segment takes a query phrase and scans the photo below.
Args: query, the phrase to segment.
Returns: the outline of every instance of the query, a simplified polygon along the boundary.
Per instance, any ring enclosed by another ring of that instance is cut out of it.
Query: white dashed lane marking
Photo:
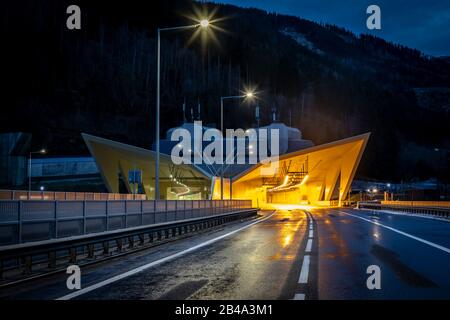
[[[310,265],[310,255],[305,254],[303,258],[303,261],[298,282],[300,284],[307,284],[308,282],[309,273]],[[308,221],[309,225],[308,238],[307,243],[305,249],[305,253],[310,253],[312,249],[313,239],[314,235],[313,220],[311,215],[309,212],[305,211]],[[303,293],[296,293],[294,296],[293,300],[305,300],[307,296]]]
[[[304,257],[300,275],[298,282],[298,283],[302,284],[306,284],[308,282],[309,270],[310,261],[310,257],[309,255],[305,255]]]
[[[305,294],[295,294],[293,301],[294,300],[305,300]]]
[[[308,239],[305,251],[306,252],[308,253],[311,252],[312,244],[313,239],[312,241],[312,239]]]

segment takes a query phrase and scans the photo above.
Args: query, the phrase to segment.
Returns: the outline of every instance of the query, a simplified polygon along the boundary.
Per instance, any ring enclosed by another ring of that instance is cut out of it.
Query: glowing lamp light
[[[206,19],[204,19],[200,21],[200,26],[203,28],[207,28],[209,25],[209,21]]]

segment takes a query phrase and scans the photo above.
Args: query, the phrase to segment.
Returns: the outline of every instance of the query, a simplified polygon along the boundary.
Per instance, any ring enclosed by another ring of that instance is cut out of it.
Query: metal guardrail
[[[442,207],[446,208],[450,208],[450,201],[413,201],[415,200],[407,201],[401,201],[395,200],[397,201],[381,201],[381,204],[386,205],[404,206],[409,207],[438,207],[438,208]]]
[[[83,235],[133,227],[194,218],[211,216],[243,209],[251,209],[251,200],[149,200],[122,200],[100,201],[55,201],[39,200],[15,201],[0,201],[0,246],[12,244]]]
[[[58,239],[0,247],[0,279],[4,278],[4,271],[16,270],[21,271],[14,278],[7,280],[5,285],[13,284],[19,281],[31,278],[32,266],[40,265],[40,276],[44,276],[54,272],[60,272],[68,264],[78,263],[82,259],[85,264],[102,261],[108,258],[115,257],[128,249],[139,248],[143,249],[151,245],[156,241],[182,235],[217,226],[228,222],[251,217],[256,215],[258,209],[245,209],[239,211],[220,214],[208,217],[195,218],[146,226],[137,227],[62,239]]]
[[[146,200],[146,194],[130,194],[108,193],[79,192],[63,192],[41,191],[35,191],[13,190],[0,190],[0,200],[47,200],[51,201],[58,200],[60,201],[65,200]]]
[[[403,204],[398,205],[390,204],[386,204],[378,202],[357,202],[357,208],[376,210],[388,210],[406,213],[414,214],[431,215],[443,218],[450,218],[450,208],[444,207],[439,207],[417,206],[407,206]]]

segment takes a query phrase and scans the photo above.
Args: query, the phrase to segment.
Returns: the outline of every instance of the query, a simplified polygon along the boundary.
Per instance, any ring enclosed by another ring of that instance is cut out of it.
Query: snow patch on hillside
[[[323,51],[315,47],[313,43],[308,40],[304,35],[298,32],[288,29],[284,29],[279,31],[281,32],[281,33],[290,37],[300,45],[307,48],[308,49],[313,52],[320,55],[324,55]]]

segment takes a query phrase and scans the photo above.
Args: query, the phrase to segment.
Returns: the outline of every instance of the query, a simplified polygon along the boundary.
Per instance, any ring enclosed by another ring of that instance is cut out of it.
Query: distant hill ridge
[[[162,132],[183,122],[182,105],[186,101],[187,119],[191,108],[197,118],[197,105],[201,106],[201,119],[206,123],[218,123],[220,95],[233,95],[246,85],[257,85],[263,125],[270,123],[273,109],[281,121],[301,129],[305,138],[319,144],[366,132],[372,132],[358,175],[363,178],[386,180],[425,179],[438,175],[448,178],[448,167],[437,164],[432,152],[435,148],[450,149],[450,116],[443,91],[430,88],[450,88],[450,59],[427,57],[418,50],[394,44],[370,35],[358,36],[338,26],[321,24],[295,17],[228,5],[206,4],[203,9],[225,19],[215,23],[226,32],[215,31],[215,37],[190,39],[192,32],[172,32],[163,34],[162,49],[161,118]],[[45,145],[51,154],[81,154],[87,151],[80,137],[81,131],[147,148],[153,143],[155,131],[154,125],[156,74],[156,27],[184,25],[192,22],[183,16],[200,3],[187,0],[171,0],[160,3],[158,8],[151,2],[128,0],[126,4],[100,0],[81,3],[83,18],[81,31],[68,31],[65,26],[65,10],[68,4],[63,1],[31,2],[26,5],[7,0],[1,13],[3,46],[1,56],[3,75],[7,80],[3,100],[6,107],[0,121],[2,131],[29,131],[33,133],[33,147]],[[254,125],[254,106],[229,100],[226,105],[225,126],[245,128]],[[422,150],[411,155],[409,150]]]

